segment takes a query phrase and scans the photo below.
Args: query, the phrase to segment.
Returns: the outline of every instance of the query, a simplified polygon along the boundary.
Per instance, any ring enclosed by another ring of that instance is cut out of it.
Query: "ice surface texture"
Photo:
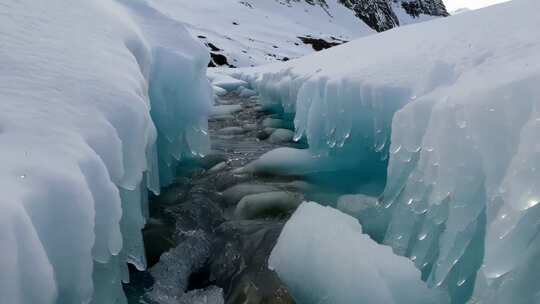
[[[202,46],[194,42],[180,24],[155,12],[142,1],[130,1],[127,9],[117,2],[109,0],[77,1],[1,1],[0,37],[0,183],[3,195],[0,199],[0,254],[0,303],[121,303],[125,301],[120,282],[128,280],[125,261],[145,268],[145,260],[140,231],[145,222],[147,187],[158,193],[160,184],[168,182],[170,159],[180,157],[185,151],[200,153],[206,149],[203,120],[210,107],[211,89],[205,77],[205,67],[209,57]],[[160,183],[158,173],[164,176]]]
[[[406,27],[362,39],[282,65],[243,70],[235,74],[260,92],[264,103],[280,103],[287,111],[296,112],[295,124],[297,137],[306,135],[313,155],[326,154],[345,163],[365,162],[367,156],[378,151],[381,161],[389,157],[387,184],[375,210],[371,210],[378,218],[362,225],[376,240],[392,246],[396,253],[409,257],[422,272],[422,277],[430,287],[439,286],[446,289],[453,303],[537,303],[540,289],[537,284],[540,252],[539,226],[540,218],[539,131],[540,123],[540,35],[534,30],[540,26],[540,20],[533,15],[540,9],[539,1],[517,0],[508,3],[452,17]]]
[[[383,304],[442,304],[448,301],[442,292],[428,289],[420,277],[420,273],[409,259],[395,255],[389,247],[378,244],[362,232],[362,228],[356,219],[330,207],[324,207],[314,202],[306,202],[301,205],[286,224],[269,259],[269,267],[273,268],[284,281],[298,304],[325,303],[353,304],[358,303]]]

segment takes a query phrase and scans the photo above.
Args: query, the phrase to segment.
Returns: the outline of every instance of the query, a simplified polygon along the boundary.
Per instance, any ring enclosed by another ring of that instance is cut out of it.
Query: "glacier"
[[[364,230],[377,242],[390,246],[396,254],[409,258],[419,270],[428,287],[445,290],[452,303],[539,303],[540,290],[536,284],[540,243],[538,236],[540,217],[539,210],[538,139],[540,92],[537,85],[540,79],[540,35],[535,31],[540,25],[535,13],[540,7],[537,1],[515,0],[510,2],[425,23],[412,25],[356,40],[334,48],[281,64],[229,71],[229,75],[245,81],[261,95],[261,101],[268,106],[278,106],[295,115],[295,138],[308,140],[311,157],[303,155],[299,167],[287,166],[288,171],[318,170],[325,171],[329,162],[335,172],[344,171],[369,172],[369,176],[356,180],[356,189],[345,189],[350,195],[335,202],[337,208],[357,216]],[[277,152],[272,151],[246,169],[260,168],[279,173],[282,169]],[[286,273],[282,279],[300,289],[312,283]],[[362,185],[378,184],[378,193],[367,193]],[[310,267],[323,267],[313,261]],[[351,244],[343,242],[344,250]]]
[[[0,182],[3,192],[0,202],[0,248],[2,252],[0,282],[0,303],[126,303],[121,284],[129,280],[126,261],[142,269],[146,264],[141,234],[148,212],[147,205],[148,189],[158,194],[160,187],[170,183],[175,160],[191,155],[204,153],[210,148],[205,126],[213,93],[206,77],[206,67],[209,57],[204,46],[193,40],[181,23],[164,15],[144,1],[83,0],[74,2],[54,0],[41,3],[29,0],[17,1],[1,1],[0,39]]]

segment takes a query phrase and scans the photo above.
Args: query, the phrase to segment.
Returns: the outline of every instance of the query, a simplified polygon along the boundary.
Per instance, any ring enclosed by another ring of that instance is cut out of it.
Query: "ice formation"
[[[209,144],[205,134],[205,116],[209,112],[212,92],[205,75],[208,56],[203,46],[193,41],[179,22],[170,19],[151,8],[143,1],[82,0],[77,2],[56,0],[44,2],[25,0],[21,1],[1,1],[0,37],[0,183],[3,193],[0,199],[0,249],[2,253],[0,281],[0,303],[125,303],[121,282],[128,280],[126,261],[145,268],[145,260],[140,231],[145,222],[147,189],[158,192],[160,186],[169,181],[172,161],[187,153],[203,153]]]
[[[540,214],[538,128],[540,124],[540,91],[537,85],[540,79],[540,36],[534,29],[540,28],[540,20],[534,15],[540,8],[538,1],[516,0],[507,3],[452,17],[410,26],[368,37],[287,63],[237,71],[232,75],[246,81],[261,94],[263,103],[279,103],[286,111],[295,112],[296,138],[307,137],[313,159],[320,163],[322,158],[337,159],[347,167],[357,163],[356,170],[364,170],[382,178],[384,191],[377,201],[357,197],[377,220],[366,221],[359,217],[365,229],[378,241],[391,246],[397,254],[409,257],[421,271],[428,287],[445,289],[453,303],[536,303],[540,301],[538,283],[540,241],[538,237]],[[312,168],[303,156],[300,169]]]
[[[325,303],[353,304],[358,303],[383,304],[441,304],[449,302],[444,294],[436,290],[430,290],[420,278],[420,273],[409,259],[395,255],[390,247],[377,244],[367,235],[362,233],[362,228],[356,219],[330,207],[324,207],[314,202],[305,202],[297,210],[286,224],[270,257],[269,264],[286,284],[298,304]]]

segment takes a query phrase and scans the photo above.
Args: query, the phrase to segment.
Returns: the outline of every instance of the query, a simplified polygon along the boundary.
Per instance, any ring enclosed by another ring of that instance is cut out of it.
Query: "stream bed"
[[[212,152],[202,158],[186,160],[179,164],[177,177],[174,183],[162,191],[162,195],[150,197],[150,217],[143,232],[149,269],[141,272],[130,266],[130,283],[123,286],[130,304],[141,303],[156,304],[175,303],[295,303],[276,273],[268,269],[268,258],[286,220],[305,198],[297,178],[239,173],[239,169],[272,149],[285,146],[302,149],[308,146],[304,143],[292,142],[292,116],[283,114],[279,109],[266,109],[257,104],[258,96],[243,97],[236,93],[230,92],[218,99],[212,115],[209,119],[209,131],[212,142]]]

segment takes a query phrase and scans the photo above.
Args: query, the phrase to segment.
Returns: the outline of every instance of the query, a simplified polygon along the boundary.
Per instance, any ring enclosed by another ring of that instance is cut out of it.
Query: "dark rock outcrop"
[[[449,15],[442,0],[337,0],[342,4],[355,12],[356,16],[364,21],[370,27],[379,32],[393,28],[400,25],[400,21],[395,12],[396,9],[403,9],[409,15],[415,18],[423,14],[424,15],[445,17]],[[318,5],[326,10],[328,6],[325,0],[289,0],[287,2],[295,2],[304,1],[309,4],[314,5]]]

